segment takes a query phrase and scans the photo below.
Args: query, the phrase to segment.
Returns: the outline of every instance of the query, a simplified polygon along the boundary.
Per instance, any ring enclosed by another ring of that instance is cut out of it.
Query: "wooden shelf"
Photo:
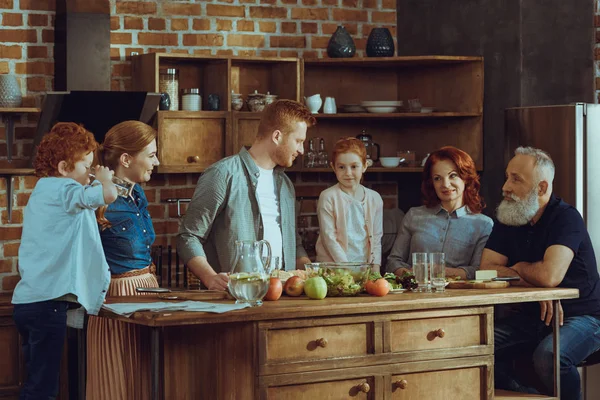
[[[384,66],[393,67],[405,67],[460,63],[469,62],[481,62],[484,57],[470,56],[440,56],[432,55],[430,56],[414,56],[384,57],[350,58],[307,59],[303,60],[305,65],[329,65],[338,67],[343,66],[370,67],[380,67]]]
[[[482,113],[451,112],[415,113],[347,113],[325,114],[320,113],[315,115],[318,119],[395,119],[418,118],[416,119],[425,118],[444,118],[467,117],[478,117],[482,115]]]
[[[17,114],[18,113],[37,113],[41,112],[41,108],[29,107],[19,107],[15,108],[0,108],[0,113],[13,113]]]
[[[421,173],[424,169],[421,167],[398,167],[394,168],[376,167],[369,167],[366,172],[367,173],[371,172],[392,173]],[[286,168],[286,172],[295,172],[308,173],[312,172],[325,173],[334,173],[331,168],[312,168],[296,167]]]
[[[25,175],[33,175],[34,173],[34,169],[32,168],[0,168],[0,176],[5,175],[16,175],[20,176]]]

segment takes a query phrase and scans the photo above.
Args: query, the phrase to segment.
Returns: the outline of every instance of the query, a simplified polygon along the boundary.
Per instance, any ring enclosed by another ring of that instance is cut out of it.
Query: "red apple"
[[[279,278],[275,277],[271,277],[270,279],[269,288],[267,293],[264,298],[266,300],[271,301],[275,301],[279,299],[282,293],[283,287],[282,289],[282,284]]]
[[[295,297],[299,296],[303,293],[304,285],[304,281],[298,276],[291,276],[286,282],[284,286],[284,290],[287,295]]]

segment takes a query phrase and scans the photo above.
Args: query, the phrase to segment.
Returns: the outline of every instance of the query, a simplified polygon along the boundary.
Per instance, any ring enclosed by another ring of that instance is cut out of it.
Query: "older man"
[[[293,185],[281,167],[290,167],[297,156],[303,154],[303,143],[306,138],[307,128],[315,124],[316,120],[304,106],[292,100],[280,100],[268,106],[262,113],[255,141],[249,150],[242,148],[238,154],[221,160],[209,167],[199,179],[192,199],[180,228],[178,238],[178,252],[191,271],[210,289],[226,290],[229,272],[235,261],[235,241],[266,239],[271,245],[273,257],[279,256],[285,269],[294,269],[298,265],[310,262],[296,232],[295,213],[295,194]]]
[[[539,287],[562,287],[580,289],[580,298],[571,300],[565,300],[560,310],[553,310],[551,302],[527,303],[516,313],[498,321],[495,331],[495,387],[517,391],[535,393],[512,368],[513,361],[525,348],[533,352],[533,367],[543,385],[542,391],[551,392],[553,385],[553,361],[551,320],[554,315],[560,319],[560,350],[561,399],[580,399],[580,377],[575,366],[600,347],[600,281],[593,248],[581,215],[576,209],[553,195],[552,186],[554,175],[554,165],[549,155],[541,150],[528,147],[519,147],[506,169],[506,182],[502,188],[504,199],[495,212],[499,223],[495,224],[482,256],[481,269],[495,269],[499,276],[516,276],[521,278],[515,285]]]

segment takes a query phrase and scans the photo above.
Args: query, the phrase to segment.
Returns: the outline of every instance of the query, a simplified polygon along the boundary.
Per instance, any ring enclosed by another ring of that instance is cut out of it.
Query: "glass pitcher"
[[[238,304],[243,303],[249,304],[254,307],[262,305],[262,300],[268,291],[270,274],[269,268],[271,257],[271,248],[269,242],[265,240],[255,241],[244,241],[236,240],[236,260],[230,274],[228,285],[229,291]],[[264,245],[267,249],[267,255],[263,256]]]

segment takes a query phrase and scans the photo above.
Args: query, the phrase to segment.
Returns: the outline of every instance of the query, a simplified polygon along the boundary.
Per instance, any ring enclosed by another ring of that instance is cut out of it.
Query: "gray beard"
[[[529,223],[538,211],[540,207],[539,205],[535,188],[525,199],[519,199],[515,194],[507,195],[514,200],[513,203],[504,199],[496,209],[496,217],[503,224],[511,226],[523,226]]]

